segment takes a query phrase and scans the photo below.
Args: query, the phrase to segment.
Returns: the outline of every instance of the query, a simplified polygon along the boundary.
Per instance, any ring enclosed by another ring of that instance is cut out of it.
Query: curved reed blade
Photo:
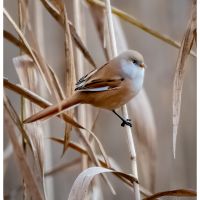
[[[85,170],[80,174],[79,175],[72,186],[68,199],[69,200],[82,200],[87,194],[88,189],[91,182],[95,176],[99,174],[110,173],[115,173],[125,178],[132,183],[134,182],[138,182],[136,178],[128,174],[122,172],[109,169],[101,167],[92,167]]]
[[[189,18],[187,29],[185,33],[182,41],[180,50],[178,56],[176,65],[176,69],[173,86],[173,135],[173,151],[174,157],[175,159],[176,145],[176,140],[178,132],[178,127],[180,118],[181,102],[182,89],[183,85],[185,71],[186,67],[185,63],[193,44],[195,38],[196,28],[196,0],[194,0],[190,19]]]

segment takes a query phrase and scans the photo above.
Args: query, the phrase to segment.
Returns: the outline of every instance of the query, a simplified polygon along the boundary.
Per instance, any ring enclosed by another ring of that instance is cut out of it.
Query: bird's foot
[[[122,122],[121,126],[124,127],[126,125],[132,127],[132,125],[130,121],[132,120],[130,119],[126,119],[125,121],[125,118]]]

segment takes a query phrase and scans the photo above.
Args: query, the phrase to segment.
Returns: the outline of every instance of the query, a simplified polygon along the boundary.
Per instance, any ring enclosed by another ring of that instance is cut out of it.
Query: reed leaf
[[[190,20],[189,18],[187,29],[185,33],[182,41],[180,50],[178,56],[176,65],[176,69],[173,86],[173,135],[173,151],[174,157],[175,159],[176,141],[176,140],[178,132],[178,127],[180,118],[181,102],[182,89],[186,67],[185,63],[193,44],[195,38],[196,28],[196,0],[193,0],[193,3]]]
[[[75,78],[75,68],[73,51],[72,40],[69,26],[68,22],[68,18],[67,13],[65,6],[63,6],[64,23],[65,41],[65,53],[66,67],[65,74],[66,72],[65,87],[65,93],[67,97],[71,96],[74,92],[74,86],[76,81]],[[72,126],[68,124],[67,126],[66,124],[65,131],[64,140],[63,153],[65,152],[68,147],[68,144],[70,140],[72,128]],[[72,110],[67,111],[68,116],[73,117],[74,115],[74,109],[70,109]]]
[[[44,189],[44,159],[44,151],[43,136],[44,134],[41,128],[41,125],[38,121],[37,123],[29,124],[24,125],[29,134],[29,139],[31,140],[34,158],[34,163],[32,167],[34,173],[37,178],[38,176],[38,182],[40,183],[40,187]],[[37,87],[37,72],[34,66],[34,63],[31,58],[26,55],[24,55],[13,58],[13,62],[22,86],[30,89],[31,90],[35,91]],[[26,99],[25,101],[24,99],[24,117],[26,117],[32,115],[36,112],[36,107],[33,106],[31,102]]]
[[[126,174],[125,173],[113,170],[101,167],[92,167],[85,170],[80,174],[79,175],[76,179],[73,185],[72,186],[68,199],[69,200],[80,200],[84,199],[87,193],[87,191],[92,180],[96,175],[104,173],[116,173],[120,175],[125,178],[132,183],[134,182],[138,182],[137,179],[130,175]]]

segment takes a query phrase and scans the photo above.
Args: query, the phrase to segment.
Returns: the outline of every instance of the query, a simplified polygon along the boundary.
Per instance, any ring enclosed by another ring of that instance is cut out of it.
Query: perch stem
[[[106,13],[108,24],[108,28],[111,45],[112,56],[114,57],[117,56],[117,49],[115,36],[113,23],[112,16],[112,12],[111,7],[110,0],[105,0],[106,6]],[[127,126],[125,126],[126,130],[127,142],[128,142],[130,158],[131,158],[132,172],[133,176],[137,178],[138,180],[137,163],[136,158],[136,154],[134,142],[132,134],[131,127]],[[138,182],[133,184],[134,188],[134,194],[135,200],[140,200],[140,191]],[[126,105],[125,104],[122,108],[122,113],[125,118],[128,119],[128,113]]]

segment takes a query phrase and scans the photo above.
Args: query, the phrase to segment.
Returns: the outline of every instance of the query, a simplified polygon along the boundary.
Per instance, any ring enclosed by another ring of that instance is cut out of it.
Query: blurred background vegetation
[[[152,192],[155,192],[180,188],[187,188],[196,189],[196,58],[189,56],[186,63],[187,67],[184,80],[180,121],[178,132],[177,144],[176,159],[173,158],[172,144],[172,103],[173,83],[177,59],[179,50],[155,38],[134,26],[122,20],[118,20],[122,27],[125,37],[129,49],[134,49],[142,53],[148,67],[146,70],[144,88],[150,104],[150,111],[153,115],[149,121],[144,120],[145,110],[140,109],[143,113],[140,118],[140,128],[135,123],[134,136],[136,140],[137,159],[139,160],[139,180],[142,185]],[[112,5],[132,15],[150,27],[159,32],[169,36],[180,43],[186,30],[191,11],[192,2],[188,0],[152,0],[148,1],[144,0],[116,0],[111,1]],[[64,32],[60,25],[56,22],[43,6],[39,0],[29,0],[28,9],[31,24],[34,34],[37,39],[43,55],[46,61],[53,67],[63,88],[65,83],[65,76],[66,64],[64,46]],[[120,126],[120,122],[111,112],[107,111],[101,110],[95,126],[94,131],[104,147],[107,153],[117,164],[125,172],[130,173],[130,162],[128,154],[128,149],[125,137],[125,130]],[[49,136],[59,137],[63,137],[65,124],[54,118],[41,123],[44,129],[45,171],[47,171],[62,163],[69,162],[79,157],[79,154],[69,148],[62,158],[62,146],[48,139]],[[100,66],[106,62],[96,28],[87,2],[82,0],[81,5],[82,14],[81,23],[85,30],[81,37],[98,66]],[[69,193],[74,180],[81,171],[81,165],[75,165],[52,176],[46,177],[47,191],[48,199],[66,199]],[[4,195],[12,194],[12,199],[22,199],[22,191],[16,189],[23,185],[18,167],[12,154],[10,158],[4,162]],[[14,57],[19,56],[20,50],[4,38],[4,76],[14,83],[20,83],[12,61]],[[123,185],[119,180],[112,176],[109,177],[117,193],[117,196],[113,196],[108,188],[102,184],[103,192],[98,199],[131,199],[131,195],[132,191]],[[4,6],[18,25],[18,1],[4,0]],[[17,111],[20,113],[20,100],[19,96],[9,91],[5,91]],[[74,23],[74,16],[73,1],[66,0],[65,3],[69,19]],[[94,114],[86,116],[89,121],[94,120],[98,110],[87,105],[87,110]],[[4,29],[12,33],[17,36],[16,33],[4,16]],[[84,59],[84,73],[89,72],[93,67]],[[43,95],[40,90],[41,95],[46,98],[55,103],[57,101],[49,95],[47,91]],[[7,150],[10,142],[4,133],[4,149]],[[133,101],[138,101],[143,94],[139,94]],[[72,139],[78,141],[77,135],[72,134]],[[134,123],[134,113],[131,112],[130,115]],[[144,132],[140,139],[140,132]],[[143,146],[139,145],[140,141]],[[4,130],[6,133],[6,126]]]

